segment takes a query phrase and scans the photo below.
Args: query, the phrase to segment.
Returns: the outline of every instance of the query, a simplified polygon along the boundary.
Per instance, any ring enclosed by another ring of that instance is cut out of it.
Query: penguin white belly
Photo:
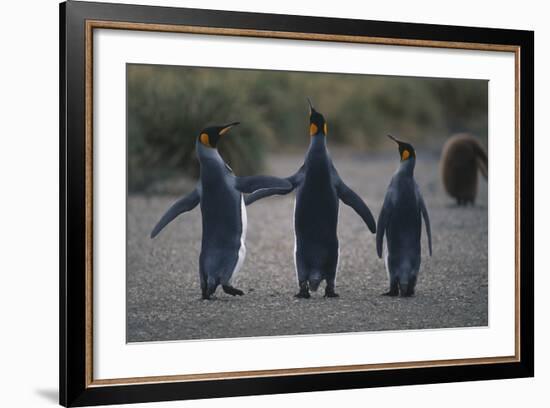
[[[244,198],[241,193],[241,220],[242,230],[240,240],[240,245],[238,253],[238,259],[234,269],[231,276],[231,281],[241,268],[244,262],[246,254],[246,250],[245,243],[246,239],[247,223],[247,216],[246,207],[244,202]]]

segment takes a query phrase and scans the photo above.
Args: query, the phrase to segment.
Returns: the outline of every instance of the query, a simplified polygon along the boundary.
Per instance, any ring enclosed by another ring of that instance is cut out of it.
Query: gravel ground
[[[149,233],[159,218],[174,200],[176,196],[129,196],[128,202],[127,291],[127,340],[131,342],[346,332],[484,326],[488,324],[488,248],[487,184],[481,180],[476,207],[458,208],[444,193],[439,181],[438,161],[436,154],[419,154],[416,169],[416,179],[423,193],[431,217],[434,253],[431,259],[427,253],[427,241],[423,230],[423,258],[415,297],[393,298],[381,296],[388,286],[384,263],[376,255],[374,235],[369,232],[358,215],[341,203],[339,227],[340,262],[336,285],[340,298],[323,299],[324,286],[308,300],[294,298],[297,288],[293,258],[294,242],[292,220],[294,194],[260,201],[248,207],[247,257],[242,269],[234,279],[234,285],[246,293],[241,297],[230,297],[218,289],[215,301],[201,301],[198,272],[201,230],[200,208],[195,209],[172,222],[155,240],[149,239]],[[359,155],[352,152],[332,151],[333,160],[341,176],[367,203],[376,219],[388,184],[398,162],[398,154]],[[280,176],[291,175],[301,164],[304,158],[299,155],[271,156],[268,161],[268,173]]]

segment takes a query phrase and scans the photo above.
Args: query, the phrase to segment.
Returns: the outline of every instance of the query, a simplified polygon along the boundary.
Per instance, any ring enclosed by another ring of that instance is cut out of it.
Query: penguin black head
[[[319,134],[327,136],[327,124],[323,115],[315,110],[309,98],[307,98],[309,104],[310,110],[310,136],[314,136]]]
[[[399,151],[401,160],[402,162],[416,157],[415,150],[413,146],[411,144],[404,142],[398,140],[391,135],[387,135],[391,140],[398,144]]]
[[[234,126],[238,125],[240,122],[234,122],[229,124],[221,126],[213,126],[205,128],[201,131],[198,140],[202,145],[211,148],[216,148],[217,144],[221,138],[223,136]]]

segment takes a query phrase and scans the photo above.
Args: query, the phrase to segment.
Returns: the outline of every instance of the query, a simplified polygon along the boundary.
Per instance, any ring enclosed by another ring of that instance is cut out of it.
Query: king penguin
[[[247,222],[246,210],[242,193],[251,193],[262,188],[288,188],[290,183],[284,179],[264,176],[236,177],[230,167],[224,162],[217,149],[217,143],[237,122],[222,126],[207,127],[200,132],[196,142],[196,152],[200,165],[200,177],[197,185],[191,193],[175,202],[162,217],[151,233],[151,238],[155,238],[164,227],[179,215],[191,210],[200,204],[202,219],[202,243],[199,264],[200,285],[203,299],[210,299],[218,285],[222,285],[223,291],[228,294],[241,296],[244,292],[232,286],[231,277],[241,268],[246,254],[245,241]]]
[[[445,189],[450,196],[454,198],[459,206],[468,204],[469,203],[474,204],[477,193],[478,179],[478,169],[485,179],[487,179],[488,173],[488,163],[487,154],[478,140],[470,134],[464,133],[454,135],[448,139],[443,148],[440,161],[442,181]]]
[[[390,139],[397,143],[401,160],[399,167],[393,176],[389,185],[378,220],[376,240],[377,254],[381,259],[383,250],[383,239],[385,234],[387,247],[385,255],[385,263],[389,278],[389,291],[384,295],[395,296],[413,296],[421,261],[421,218],[424,218],[428,238],[429,254],[432,255],[432,245],[430,221],[427,209],[414,176],[416,156],[413,146],[388,135]]]
[[[287,194],[296,188],[296,197],[294,215],[295,239],[295,262],[299,291],[295,296],[299,298],[310,298],[310,290],[316,291],[322,281],[326,281],[325,297],[338,297],[335,286],[339,255],[339,244],[337,234],[339,199],[354,209],[362,218],[372,233],[376,232],[376,223],[369,209],[362,199],[343,182],[333,164],[326,146],[327,124],[322,114],[315,110],[308,98],[310,111],[309,124],[310,144],[303,165],[295,174],[286,179],[292,184],[290,188],[277,188],[262,190],[248,196],[244,201],[248,205],[259,199],[276,194]]]

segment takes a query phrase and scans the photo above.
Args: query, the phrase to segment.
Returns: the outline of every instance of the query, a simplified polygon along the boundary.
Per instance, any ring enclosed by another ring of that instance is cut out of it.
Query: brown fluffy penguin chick
[[[478,169],[486,180],[488,173],[488,160],[485,150],[477,139],[470,134],[462,133],[454,135],[448,139],[443,148],[440,162],[442,182],[447,193],[456,200],[458,205],[474,204],[477,193],[478,175]]]

